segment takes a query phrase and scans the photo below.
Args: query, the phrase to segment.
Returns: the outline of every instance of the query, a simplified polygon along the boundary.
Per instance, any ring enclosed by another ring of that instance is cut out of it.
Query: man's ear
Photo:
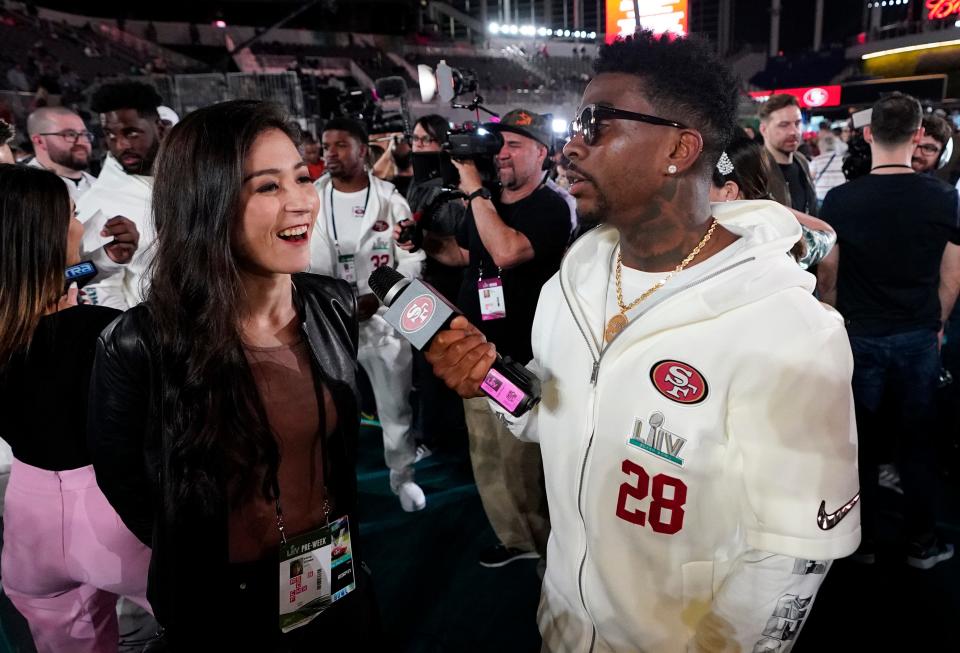
[[[874,143],[873,138],[872,131],[871,127],[868,125],[863,128],[863,136],[865,141],[870,144]]]
[[[155,121],[158,137],[161,141],[165,137],[169,129],[168,125],[162,120],[158,116]]]
[[[668,158],[668,163],[677,166],[677,173],[683,172],[695,166],[701,155],[703,148],[703,141],[702,136],[698,131],[690,129],[679,130],[679,136],[674,143],[673,150]]]
[[[922,125],[913,135],[911,142],[915,144],[919,144],[922,139],[925,135],[925,129]]]

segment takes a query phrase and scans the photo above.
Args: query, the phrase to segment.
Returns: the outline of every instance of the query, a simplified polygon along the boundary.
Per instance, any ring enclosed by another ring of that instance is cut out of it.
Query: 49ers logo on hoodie
[[[688,364],[674,360],[663,360],[653,365],[650,372],[650,378],[654,386],[664,397],[682,404],[696,404],[701,402],[708,396],[708,385],[702,374],[695,368]]]

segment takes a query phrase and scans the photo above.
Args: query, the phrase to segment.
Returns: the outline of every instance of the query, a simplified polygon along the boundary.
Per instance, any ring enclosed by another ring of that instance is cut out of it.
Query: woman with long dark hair
[[[149,297],[105,332],[99,345],[91,395],[91,419],[96,434],[95,465],[102,489],[134,533],[153,548],[148,597],[175,650],[228,650],[285,651],[367,641],[378,633],[372,599],[358,553],[355,506],[355,446],[359,422],[356,370],[358,328],[354,293],[345,282],[299,272],[309,265],[309,246],[320,201],[296,146],[299,133],[279,107],[265,102],[237,100],[201,109],[189,115],[167,135],[156,162],[153,208],[158,240]]]
[[[733,139],[724,153],[726,157],[713,171],[710,198],[713,203],[741,199],[755,200],[759,199],[774,200],[768,189],[769,175],[762,145],[744,135]],[[786,206],[794,214],[801,226],[802,237],[789,252],[803,269],[808,269],[818,264],[829,253],[836,241],[836,233],[826,222]]]
[[[49,171],[5,164],[0,166],[0,415],[0,436],[11,445],[14,457],[5,501],[2,564],[3,590],[27,620],[38,651],[68,653],[118,650],[117,595],[124,595],[148,609],[145,593],[150,552],[119,520],[97,485],[87,442],[87,392],[98,334],[120,313],[106,307],[76,305],[77,286],[65,289],[65,267],[78,263],[83,227],[72,215],[72,204],[63,181]]]

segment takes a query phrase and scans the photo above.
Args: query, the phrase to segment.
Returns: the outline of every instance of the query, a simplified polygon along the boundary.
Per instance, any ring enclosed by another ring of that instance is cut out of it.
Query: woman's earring
[[[676,174],[677,170],[677,166],[672,164],[668,166],[667,171],[670,174]]]

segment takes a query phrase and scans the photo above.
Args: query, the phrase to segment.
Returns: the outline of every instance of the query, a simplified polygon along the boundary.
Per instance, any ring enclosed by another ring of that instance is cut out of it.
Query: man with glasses
[[[64,107],[44,107],[36,110],[29,115],[27,122],[27,130],[34,149],[35,155],[28,165],[52,171],[63,179],[74,202],[90,189],[96,178],[88,172],[92,148],[93,136],[79,115]]]
[[[417,461],[427,457],[436,449],[462,442],[466,435],[462,400],[433,375],[432,370],[420,351],[414,349],[413,354],[418,426]],[[442,177],[438,176],[425,179],[422,170],[431,166],[421,166],[421,180],[415,178],[405,194],[413,215],[423,218],[421,224],[430,223],[431,232],[441,237],[453,237],[459,229],[466,212],[461,200],[444,193]],[[418,118],[414,125],[411,141],[412,149],[411,162],[438,162],[450,127],[449,119],[438,114],[428,114]],[[449,266],[432,257],[427,256],[421,277],[448,298],[455,298],[461,284],[464,269],[460,266]]]
[[[27,127],[36,156],[26,165],[52,171],[63,180],[75,205],[93,186],[98,179],[86,171],[90,161],[93,137],[78,114],[64,107],[45,107],[36,110],[28,116]],[[103,245],[84,252],[84,257],[94,262],[100,274],[87,285],[92,289],[88,297],[96,298],[96,285],[130,262],[139,244],[139,233],[135,224],[129,219],[121,215],[113,216],[103,224],[101,237]]]
[[[941,156],[953,134],[953,128],[947,120],[935,115],[928,115],[923,118],[922,124],[924,131],[922,138],[915,148],[911,160],[911,166],[916,173],[935,173],[941,166]],[[945,166],[949,161],[944,161]]]
[[[156,237],[151,212],[152,166],[166,128],[156,110],[163,102],[153,87],[139,82],[124,81],[102,85],[93,95],[90,108],[98,114],[109,152],[100,175],[89,191],[77,203],[77,216],[85,228],[82,250],[87,257],[101,248],[120,245],[130,250],[130,243],[124,242],[112,231],[119,217],[132,221],[139,233],[139,247],[134,251],[128,251],[129,257],[124,265],[98,266],[102,275],[83,289],[88,302],[125,310],[141,302],[145,294],[148,281],[145,277],[152,255],[152,246]]]
[[[542,401],[521,419],[496,411],[518,437],[540,443],[552,524],[539,615],[545,651],[788,651],[802,626],[832,559],[849,555],[859,543],[857,448],[850,388],[850,351],[841,317],[812,298],[813,280],[786,253],[800,237],[800,226],[788,209],[769,201],[709,203],[712,170],[732,167],[723,150],[735,132],[739,91],[735,79],[708,42],[641,32],[601,49],[565,154],[570,161],[568,176],[581,215],[605,223],[576,240],[541,293],[532,334],[533,360],[529,367],[542,381]],[[459,317],[435,338],[427,355],[437,374],[464,396],[477,397],[495,354],[476,327]]]
[[[562,197],[546,186],[545,162],[552,138],[548,118],[524,109],[516,109],[504,115],[499,123],[483,125],[502,134],[503,144],[495,159],[501,189],[495,195],[485,187],[474,161],[454,162],[460,174],[460,189],[467,197],[468,210],[456,235],[443,237],[432,231],[422,245],[428,255],[445,264],[465,269],[455,303],[472,323],[476,323],[501,354],[525,365],[533,356],[530,337],[536,305],[543,285],[557,270],[572,229],[569,209]],[[470,443],[472,465],[481,500],[499,542],[481,552],[478,563],[489,568],[500,567],[520,559],[543,557],[550,528],[538,447],[516,440],[490,410],[484,399],[468,398],[464,401],[464,412]]]

